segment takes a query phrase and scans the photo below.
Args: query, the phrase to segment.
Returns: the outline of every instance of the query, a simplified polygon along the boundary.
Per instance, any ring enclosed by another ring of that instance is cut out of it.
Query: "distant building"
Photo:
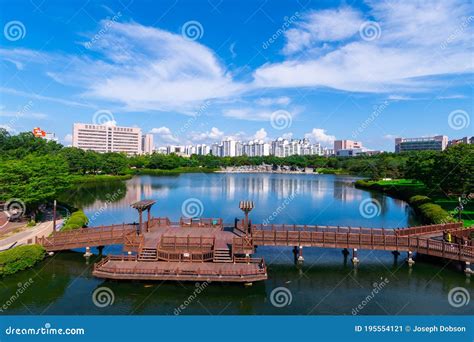
[[[411,138],[395,138],[395,151],[396,153],[412,151],[433,150],[437,151],[441,151],[445,150],[448,144],[448,137],[443,135],[438,136],[429,137]]]
[[[55,134],[56,133],[48,133],[38,127],[35,127],[32,131],[33,135],[36,137],[38,137],[46,140],[47,141],[53,141],[57,142],[59,141]]]
[[[142,136],[142,153],[145,154],[152,154],[154,150],[153,134],[146,134]]]
[[[75,123],[73,127],[73,135],[72,146],[85,150],[92,150],[100,153],[115,152],[122,152],[131,155],[140,154],[142,151],[142,134],[140,128],[128,127],[122,127],[110,125],[101,125],[91,124]]]
[[[234,157],[238,154],[236,154],[237,150],[237,141],[231,139],[227,139],[222,142],[222,156],[225,157]]]
[[[355,150],[364,148],[363,147],[361,141],[343,140],[335,140],[334,143],[334,153],[336,153],[336,156],[339,150],[348,150],[355,149]]]
[[[474,136],[470,136],[472,137],[466,137],[459,139],[454,139],[449,141],[448,143],[448,147],[451,146],[463,143],[464,144],[474,144]]]

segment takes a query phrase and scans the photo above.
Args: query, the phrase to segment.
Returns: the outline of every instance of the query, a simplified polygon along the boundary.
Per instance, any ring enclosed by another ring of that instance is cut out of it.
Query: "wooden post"
[[[150,221],[151,217],[150,212],[151,208],[150,206],[147,210],[147,232],[149,231],[150,225]]]

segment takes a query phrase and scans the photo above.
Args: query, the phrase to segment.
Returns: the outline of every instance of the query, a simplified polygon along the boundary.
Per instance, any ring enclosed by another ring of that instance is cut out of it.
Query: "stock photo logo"
[[[283,308],[283,307],[291,305],[293,298],[291,291],[288,288],[284,287],[278,287],[274,289],[273,289],[270,294],[270,301],[273,306],[277,308]]]
[[[101,308],[105,308],[105,307],[113,305],[115,300],[115,295],[113,291],[110,288],[106,287],[100,287],[95,290],[94,291],[92,295],[92,301],[95,306]]]
[[[271,126],[275,129],[278,130],[283,130],[291,127],[292,123],[292,114],[289,112],[285,110],[277,110],[271,114],[270,121]]]
[[[461,130],[466,128],[469,127],[470,123],[470,117],[469,115],[466,111],[459,109],[451,112],[448,116],[448,121],[449,127],[453,129],[454,130]]]
[[[14,198],[16,199],[11,199],[6,202],[5,203],[3,207],[3,213],[5,217],[5,219],[1,221],[0,222],[0,228],[4,227],[8,222],[19,219],[19,218],[23,217],[26,211],[26,206],[24,202],[20,199]]]
[[[198,40],[202,38],[204,34],[204,29],[201,23],[197,21],[193,20],[192,20],[185,23],[182,28],[181,33],[184,39],[188,40],[189,41],[194,41]]]
[[[14,42],[22,39],[25,38],[26,34],[26,28],[24,24],[20,21],[11,21],[5,24],[4,29],[4,35],[7,40]]]
[[[379,201],[375,199],[369,198],[362,200],[359,206],[359,212],[361,216],[367,219],[375,218],[376,217],[380,215],[381,211],[381,205]]]
[[[452,307],[456,308],[460,308],[464,306],[467,306],[470,302],[470,294],[468,290],[466,288],[462,287],[455,287],[450,290],[448,294],[448,302]]]
[[[115,125],[116,123],[114,116],[112,112],[108,110],[99,110],[93,114],[92,122],[97,125]]]
[[[365,21],[367,22],[362,23],[359,29],[359,34],[362,39],[366,41],[372,41],[376,40],[380,38],[382,32],[380,24],[376,22],[372,21]]]
[[[201,200],[200,200],[196,198],[188,198],[182,203],[181,210],[183,216],[187,218],[197,218],[202,216],[204,210],[204,206]]]

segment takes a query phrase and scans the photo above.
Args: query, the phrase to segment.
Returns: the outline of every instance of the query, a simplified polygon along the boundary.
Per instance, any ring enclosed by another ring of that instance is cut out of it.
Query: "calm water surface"
[[[91,267],[97,256],[86,262],[81,250],[58,253],[31,269],[4,279],[0,291],[0,302],[9,304],[2,314],[152,314],[173,315],[182,304],[181,314],[216,315],[221,314],[312,314],[361,315],[374,314],[474,314],[473,302],[460,308],[450,306],[447,293],[454,287],[465,287],[473,298],[472,284],[455,264],[439,265],[428,259],[419,258],[411,271],[403,262],[404,254],[395,263],[391,252],[375,251],[360,251],[361,265],[355,270],[350,261],[344,259],[341,250],[304,248],[305,263],[300,267],[295,266],[291,248],[277,247],[259,247],[256,256],[264,257],[268,266],[269,279],[246,288],[241,284],[210,284],[196,296],[196,283],[158,282],[106,281],[91,277]],[[256,206],[250,215],[254,223],[270,219],[274,223],[287,223],[395,228],[417,224],[416,218],[404,202],[382,195],[356,189],[352,185],[355,177],[324,175],[222,174],[186,174],[174,177],[140,176],[126,182],[83,186],[64,196],[67,201],[83,208],[91,220],[91,225],[97,225],[137,221],[137,214],[128,204],[141,199],[152,198],[158,200],[152,212],[153,216],[167,216],[176,221],[182,214],[182,204],[191,197],[204,217],[221,217],[227,222],[232,223],[235,217],[242,217],[237,203],[244,199],[252,199]],[[114,304],[100,309],[92,302],[92,294],[98,287],[109,287],[114,293]],[[282,307],[272,306],[271,293],[277,287],[285,287],[292,298],[289,304]],[[381,204],[379,214],[371,219],[360,214],[360,203],[371,198]],[[16,299],[11,299],[19,287],[31,278],[34,282]],[[104,253],[121,253],[119,245],[105,248]],[[383,282],[384,286],[374,294],[374,286]]]

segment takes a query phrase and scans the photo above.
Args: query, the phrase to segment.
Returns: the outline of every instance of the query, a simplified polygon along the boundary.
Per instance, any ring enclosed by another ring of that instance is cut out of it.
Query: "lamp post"
[[[248,233],[249,225],[249,219],[248,217],[250,210],[251,212],[254,207],[254,205],[253,201],[240,201],[239,206],[239,207],[244,213],[245,214],[244,225],[246,228]]]

